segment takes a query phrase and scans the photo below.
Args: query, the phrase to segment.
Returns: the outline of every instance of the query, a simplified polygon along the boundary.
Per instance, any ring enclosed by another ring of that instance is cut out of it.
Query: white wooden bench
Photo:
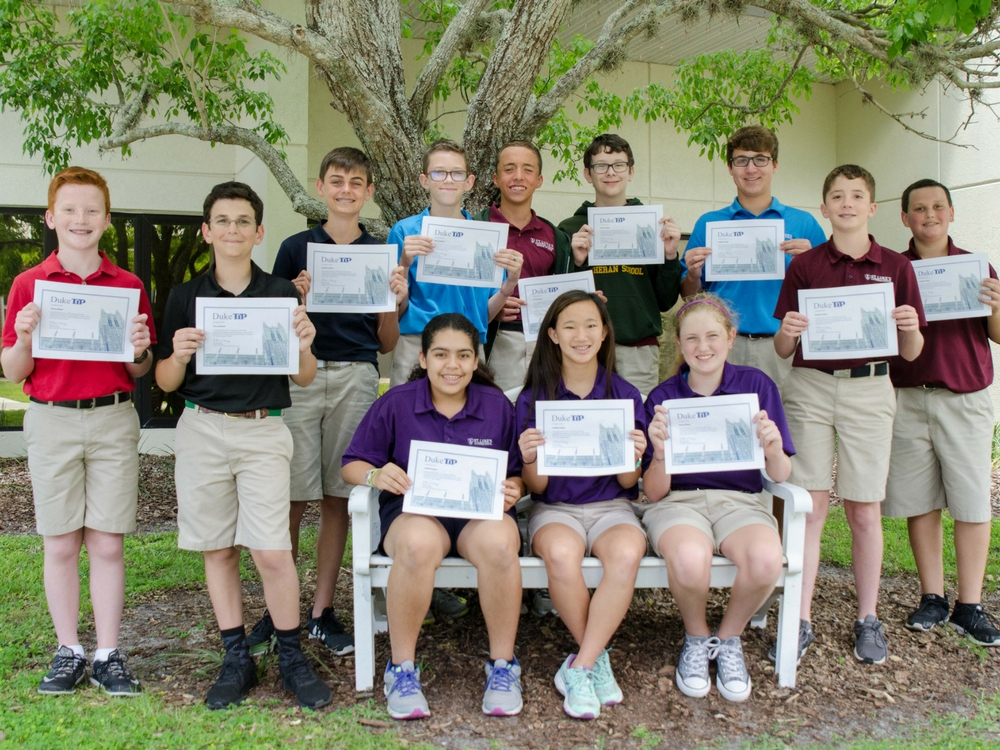
[[[352,525],[356,691],[367,691],[373,689],[375,672],[374,635],[387,629],[384,613],[378,611],[372,591],[386,587],[392,559],[377,553],[380,536],[378,508],[378,491],[358,485],[352,491],[349,502]],[[750,622],[753,627],[765,627],[767,610],[775,600],[779,600],[777,641],[778,645],[776,670],[780,687],[795,687],[805,525],[805,514],[812,511],[811,497],[803,488],[786,483],[774,483],[764,474],[764,489],[784,500],[783,547],[784,551],[784,566],[774,594]],[[477,588],[477,570],[465,559],[448,557],[436,572],[435,586],[439,588]],[[666,588],[668,584],[665,563],[660,557],[648,556],[641,561],[636,583],[636,588]],[[522,586],[529,589],[548,588],[544,561],[535,557],[521,557]],[[734,563],[717,555],[713,561],[711,583],[712,588],[731,588],[737,572]],[[586,557],[583,562],[583,573],[588,586],[595,589],[601,579],[603,571],[598,558]]]

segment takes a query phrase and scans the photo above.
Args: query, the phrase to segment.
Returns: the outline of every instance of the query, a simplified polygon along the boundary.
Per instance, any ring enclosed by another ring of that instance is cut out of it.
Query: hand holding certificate
[[[664,210],[659,204],[650,206],[588,207],[588,224],[594,232],[588,260],[590,266],[623,264],[632,265],[664,263],[664,253],[660,235],[660,225]]]
[[[785,255],[779,247],[784,239],[784,220],[758,220],[749,220],[709,222],[705,226],[707,246],[713,251],[705,259],[705,281],[740,280],[760,280],[783,279],[785,274]]]
[[[668,411],[669,432],[664,445],[664,463],[667,474],[697,473],[761,469],[765,467],[765,454],[754,424],[754,418],[760,410],[757,393],[743,394],[666,401],[662,404]]]
[[[312,278],[310,290],[305,299],[307,312],[352,313],[375,313],[396,311],[396,298],[389,288],[389,278],[396,264],[397,247],[393,245],[340,246],[323,243],[307,243],[307,270]]]
[[[296,333],[294,319],[298,301],[290,297],[261,297],[257,298],[196,298],[195,313],[196,328],[204,332],[204,343],[196,350],[196,373],[201,374],[248,374],[297,375],[299,371],[299,338]]]
[[[36,279],[34,287],[34,303],[39,307],[39,322],[32,332],[32,357],[39,358],[120,362],[132,362],[135,356],[135,349],[131,341],[132,320],[138,315],[139,289],[69,284]]]
[[[421,282],[492,288],[499,288],[503,281],[504,269],[496,264],[494,257],[499,250],[506,249],[509,225],[505,223],[450,219],[424,216],[422,220],[421,235],[430,237],[435,245],[431,254],[417,256],[416,281]]]
[[[538,476],[604,476],[635,471],[635,444],[630,435],[635,427],[634,402],[629,399],[581,401],[539,401],[535,403],[537,429],[541,431],[545,442],[537,449]]]
[[[410,444],[407,475],[413,482],[404,494],[403,512],[444,517],[495,520],[502,518],[504,510],[504,484],[508,462],[507,451],[414,440]]]
[[[803,358],[821,360],[875,359],[898,355],[898,341],[895,322],[892,315],[895,305],[894,286],[892,282],[820,289],[798,289],[799,312],[808,319],[808,326],[801,336]]]
[[[521,278],[518,282],[519,298],[526,303],[522,311],[523,332],[526,342],[532,342],[537,340],[543,318],[554,300],[566,291],[577,289],[593,293],[595,288],[593,272],[589,270],[584,272],[531,278],[527,279]]]
[[[988,255],[984,253],[956,255],[913,261],[912,265],[916,274],[919,290],[927,321],[946,320],[988,316],[992,314],[992,308],[981,300],[984,279],[990,278]]]

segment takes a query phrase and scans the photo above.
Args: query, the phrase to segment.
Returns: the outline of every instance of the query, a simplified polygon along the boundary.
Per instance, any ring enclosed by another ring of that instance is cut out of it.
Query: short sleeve
[[[164,360],[173,355],[173,336],[180,329],[194,326],[194,321],[188,319],[187,312],[184,308],[184,303],[179,293],[180,287],[175,287],[169,294],[164,313],[161,334],[156,352],[157,359]]]
[[[22,275],[15,278],[8,296],[7,307],[2,336],[2,344],[3,348],[12,347],[17,341],[17,336],[14,326],[16,315],[33,299],[33,282]]]
[[[364,461],[379,469],[390,462],[394,451],[395,441],[392,399],[382,396],[373,403],[359,424],[342,459],[342,466],[354,461]]]

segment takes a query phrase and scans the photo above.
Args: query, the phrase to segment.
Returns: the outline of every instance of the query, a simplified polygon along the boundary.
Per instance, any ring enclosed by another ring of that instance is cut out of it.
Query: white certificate
[[[478,287],[497,288],[502,285],[505,270],[494,263],[494,255],[500,250],[506,248],[509,227],[507,223],[449,219],[423,216],[420,234],[429,237],[434,241],[434,250],[430,255],[417,257],[416,281],[420,282]]]
[[[502,482],[507,478],[508,452],[499,450],[416,440],[410,442],[407,476],[413,481],[403,498],[403,512],[434,516],[475,519],[500,520],[504,514],[504,500]]]
[[[389,277],[397,262],[398,248],[394,245],[332,245],[325,243],[307,243],[307,270],[312,278],[310,290],[305,301],[307,312],[352,313],[373,313],[396,311],[395,295],[389,291]]]
[[[895,308],[894,285],[890,282],[873,284],[831,288],[798,290],[799,311],[809,319],[808,327],[802,336],[802,354],[805,359],[822,360],[872,359],[898,355],[898,342],[895,322],[890,313]]]
[[[545,443],[538,448],[538,475],[543,476],[603,476],[635,471],[634,441],[630,437],[631,430],[635,429],[634,402],[630,399],[610,399],[605,400],[557,401],[536,401],[536,427],[541,430]]]
[[[244,374],[295,375],[299,370],[298,338],[293,328],[293,313],[299,303],[296,298],[284,297],[237,298],[214,298],[196,298],[196,327],[205,332],[205,340],[196,353],[196,373],[201,375]]]
[[[979,300],[984,279],[989,278],[989,262],[987,253],[976,253],[913,261],[926,319],[932,321],[990,316],[993,308]]]
[[[131,320],[138,314],[139,290],[91,285],[81,285],[35,280],[33,302],[40,308],[40,320],[32,334],[32,357],[41,358],[121,362],[132,362],[135,355],[131,340]]]
[[[785,275],[785,255],[780,249],[780,244],[784,239],[784,220],[750,220],[707,222],[706,227],[706,244],[713,251],[705,260],[705,280],[710,281],[737,280],[742,281],[783,279]]]
[[[665,400],[662,405],[668,409],[669,437],[664,446],[666,474],[764,469],[765,464],[764,452],[752,421],[759,408],[758,394],[752,393],[699,398]]]
[[[628,265],[659,264],[664,262],[663,246],[660,237],[660,222],[664,210],[660,205],[588,208],[588,224],[594,231],[588,262],[590,266],[624,264]]]
[[[520,278],[518,282],[519,298],[527,303],[522,309],[522,322],[525,341],[532,342],[537,340],[543,318],[554,300],[566,291],[581,290],[593,293],[595,289],[593,272],[589,270],[584,272],[531,278]]]

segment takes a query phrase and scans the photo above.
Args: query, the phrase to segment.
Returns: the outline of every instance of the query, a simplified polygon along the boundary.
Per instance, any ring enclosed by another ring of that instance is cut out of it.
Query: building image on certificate
[[[753,440],[754,436],[752,423],[741,419],[734,420],[726,419],[726,428],[727,448],[709,451],[704,449],[698,450],[687,449],[683,452],[674,452],[671,459],[675,465],[742,462],[753,460]]]
[[[97,336],[88,339],[76,338],[75,334],[68,336],[60,336],[58,330],[54,336],[40,336],[40,347],[45,350],[91,352],[98,353],[121,352],[123,348],[125,332],[125,318],[120,312],[109,313],[102,309],[100,315]]]
[[[976,310],[982,308],[983,304],[979,297],[982,285],[981,279],[974,275],[960,275],[960,298],[946,301],[924,301],[924,313],[928,315]]]
[[[364,289],[353,293],[344,292],[341,286],[338,291],[317,291],[313,293],[313,303],[323,305],[347,304],[356,305],[369,305],[384,304],[388,297],[388,279],[383,267],[365,266]]]
[[[412,504],[422,509],[461,512],[490,513],[492,511],[495,492],[495,480],[489,473],[478,473],[472,470],[467,493],[457,497],[449,497],[446,492],[441,496],[413,494]]]
[[[886,349],[888,345],[886,321],[884,313],[881,309],[862,309],[862,327],[861,334],[855,338],[817,339],[810,336],[809,349],[814,352],[831,352],[873,349]]]
[[[721,261],[714,266],[716,270],[734,274],[777,274],[777,263],[778,255],[774,241],[769,238],[756,238],[755,260],[747,263],[728,263]]]
[[[595,453],[564,453],[552,454],[547,452],[545,458],[546,465],[550,467],[577,468],[585,468],[621,465],[624,461],[624,434],[620,425],[606,425],[602,423],[599,427],[599,451]]]
[[[605,248],[600,251],[601,260],[612,260],[622,258],[632,258],[639,257],[651,259],[657,257],[657,234],[655,228],[650,225],[638,225],[636,229],[635,246],[625,245],[620,245],[616,248]]]
[[[263,352],[212,352],[206,351],[204,355],[204,364],[208,367],[231,366],[288,367],[288,334],[286,329],[280,325],[271,326],[266,323],[262,322],[262,342]]]
[[[493,279],[495,267],[493,249],[490,244],[476,242],[472,266],[467,268],[449,265],[449,261],[436,261],[434,255],[425,256],[422,260],[425,264],[424,271],[427,275],[477,281],[488,281]]]

